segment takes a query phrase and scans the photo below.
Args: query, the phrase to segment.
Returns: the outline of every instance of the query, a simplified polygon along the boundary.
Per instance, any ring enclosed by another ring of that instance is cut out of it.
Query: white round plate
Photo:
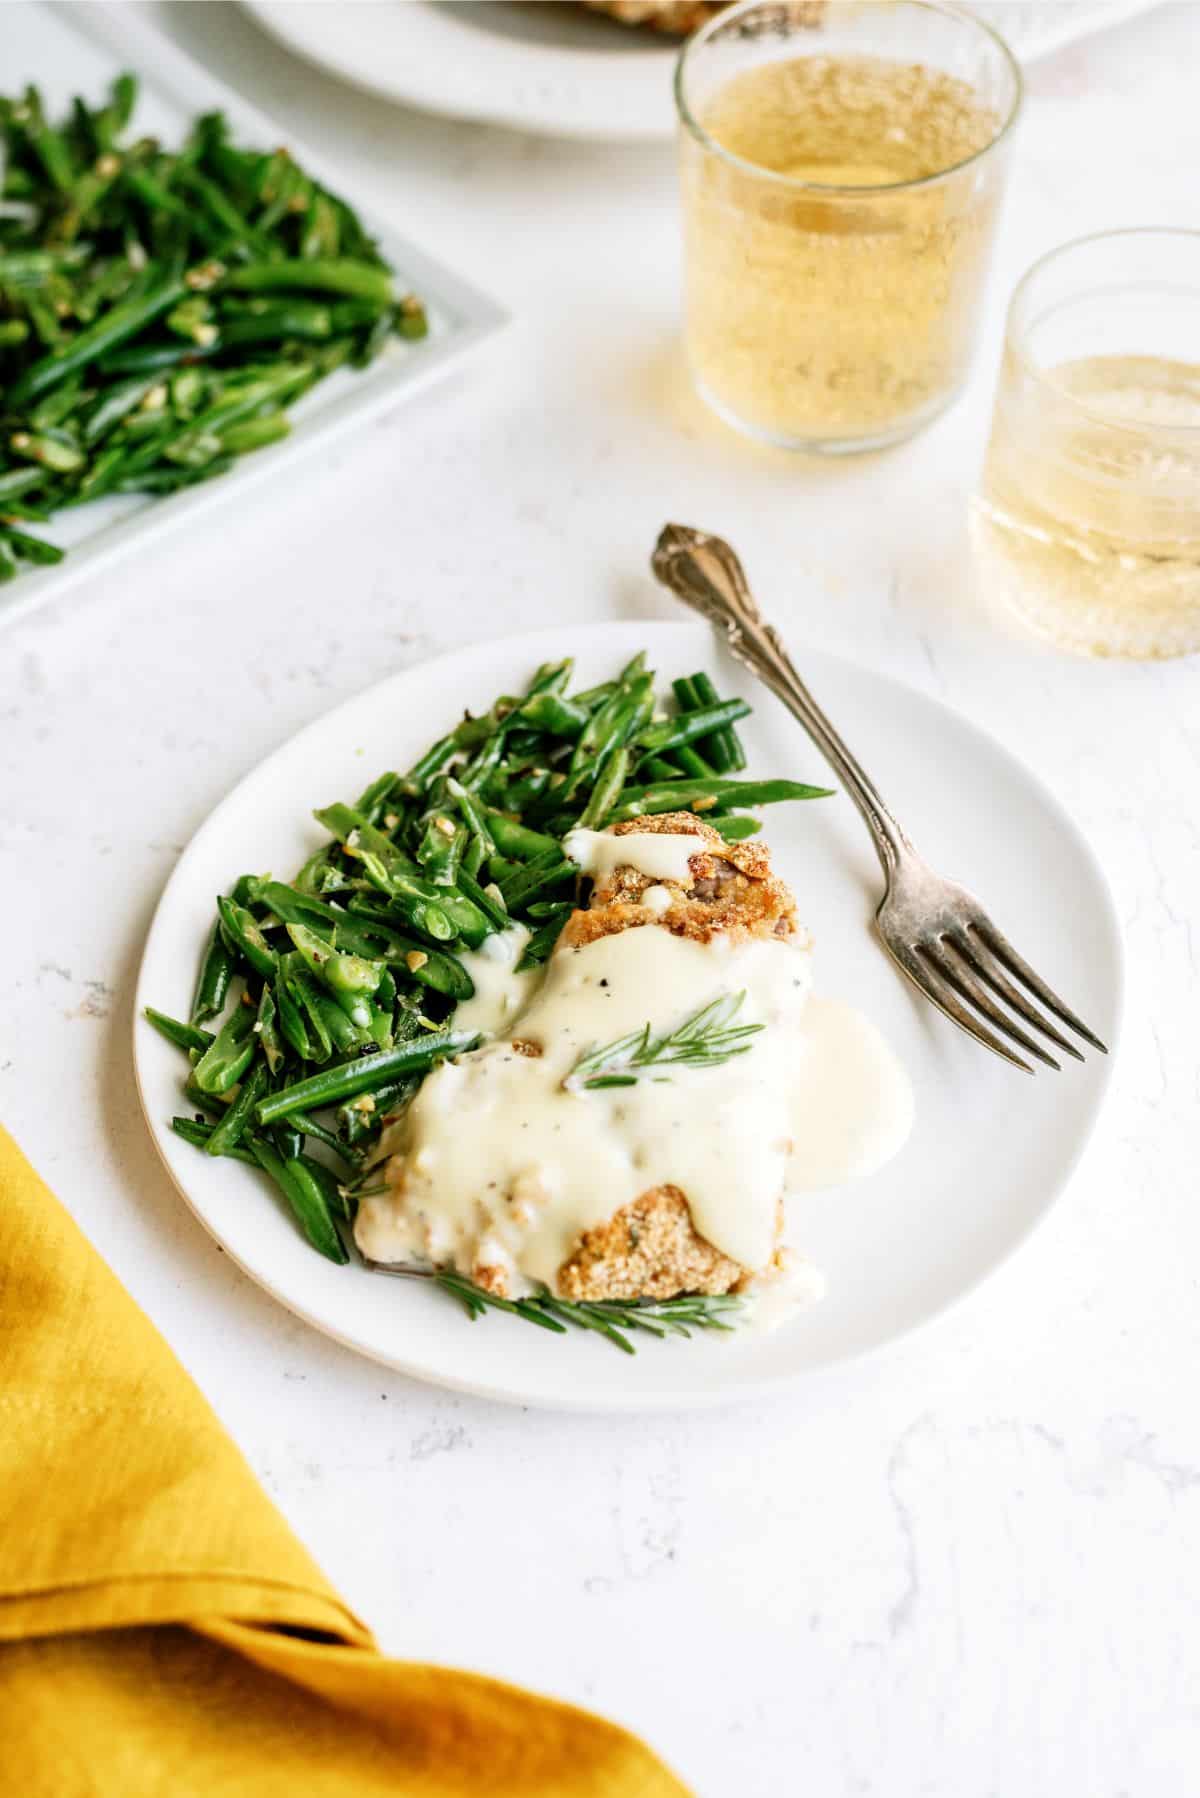
[[[631,28],[581,6],[532,0],[316,0],[242,0],[266,31],[321,69],[386,98],[430,112],[501,125],[533,133],[598,141],[641,141],[670,139],[676,123],[670,83],[680,40],[643,27]],[[1006,37],[1015,53],[1026,63],[1148,8],[1154,0],[978,0],[973,8]]]
[[[483,710],[499,692],[518,688],[540,662],[573,651],[580,686],[606,678],[643,646],[663,681],[707,667],[722,693],[741,693],[757,707],[742,729],[754,773],[824,781],[827,772],[812,744],[783,708],[724,656],[704,625],[624,621],[566,634],[559,628],[476,646],[393,676],[307,728],[241,782],[199,830],[168,882],[151,928],[139,978],[134,1048],[138,1082],[149,1125],[170,1173],[199,1218],[242,1268],[300,1316],[349,1346],[412,1375],[499,1399],[546,1406],[627,1411],[731,1402],[880,1347],[940,1313],[1001,1263],[1050,1207],[1083,1148],[1104,1095],[1111,1056],[1028,1077],[993,1057],[948,1023],[895,972],[871,932],[881,873],[858,815],[846,797],[768,808],[764,834],[816,940],[816,988],[864,1008],[910,1068],[916,1092],[916,1129],[898,1159],[869,1181],[790,1200],[788,1238],[827,1273],[827,1298],[777,1330],[639,1344],[636,1358],[582,1332],[557,1338],[497,1313],[471,1324],[452,1299],[424,1284],[331,1265],[309,1248],[263,1178],[240,1162],[209,1159],[172,1134],[168,1120],[181,1109],[179,1055],[140,1016],[145,1004],[185,1016],[216,895],[246,871],[289,875],[322,840],[311,807],[351,797],[384,768],[407,766],[465,707]],[[803,672],[932,864],[974,888],[1025,955],[1112,1047],[1121,1004],[1122,956],[1118,924],[1102,872],[1070,818],[1020,762],[958,715],[906,686],[820,654],[800,654]]]
[[[244,0],[265,30],[321,69],[386,98],[430,112],[553,136],[598,141],[639,141],[670,138],[675,125],[670,83],[679,41],[644,29],[631,29],[587,8],[554,4],[481,4],[476,0],[380,0],[368,5],[326,0],[298,5],[292,0]]]

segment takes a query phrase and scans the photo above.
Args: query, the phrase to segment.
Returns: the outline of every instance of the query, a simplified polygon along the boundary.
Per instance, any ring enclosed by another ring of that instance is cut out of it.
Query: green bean
[[[274,977],[277,970],[277,957],[267,942],[262,929],[249,911],[229,898],[221,896],[217,900],[218,914],[228,948],[246,960],[255,973],[268,980]]]
[[[291,422],[281,410],[269,415],[237,424],[220,433],[220,443],[224,451],[234,456],[246,455],[279,441],[290,434]]]
[[[570,739],[578,738],[588,723],[588,715],[582,708],[555,692],[543,691],[522,702],[516,716],[531,726],[550,735]]]
[[[543,767],[533,768],[521,778],[507,782],[504,800],[497,808],[502,811],[519,814],[548,790],[551,777],[550,769]]]
[[[733,842],[741,841],[757,835],[763,826],[761,820],[741,814],[731,814],[722,816],[713,816],[707,819],[726,841]]]
[[[255,1028],[269,1071],[272,1075],[278,1073],[285,1059],[285,1052],[277,1026],[277,1008],[271,984],[265,982],[260,996]]]
[[[281,975],[275,983],[273,989],[279,1027],[283,1036],[298,1056],[305,1060],[316,1059],[316,1045],[308,1027],[304,1009],[300,1000],[293,991],[289,979]]]
[[[3,536],[10,548],[19,558],[32,564],[43,565],[53,565],[62,562],[65,552],[57,546],[8,525],[3,528]]]
[[[202,962],[191,1013],[191,1023],[195,1025],[220,1014],[224,1009],[236,960],[224,942],[219,918],[212,928],[207,950]]]
[[[227,286],[245,291],[259,291],[280,288],[313,289],[373,300],[384,307],[393,304],[396,298],[391,273],[377,266],[348,258],[313,260],[286,259],[248,264],[229,272]]]
[[[306,1059],[322,1063],[328,1060],[333,1051],[333,1041],[327,1025],[322,1004],[323,992],[316,980],[304,966],[289,967],[286,984],[289,996],[301,1009],[309,1047]]]
[[[451,997],[457,1002],[471,998],[475,991],[474,981],[457,957],[416,942],[405,943],[403,939],[394,938],[388,949],[388,956],[393,965],[403,965],[416,981],[422,985]]]
[[[496,931],[504,930],[510,922],[505,910],[473,876],[464,870],[460,870],[458,881],[459,888],[483,914]]]
[[[371,1093],[349,1101],[338,1107],[336,1114],[337,1125],[346,1146],[352,1153],[357,1144],[377,1134],[383,1118],[410,1098],[420,1086],[419,1076],[410,1076],[381,1086]]]
[[[10,412],[19,411],[49,389],[95,360],[106,351],[127,340],[184,296],[189,289],[178,277],[169,276],[147,294],[117,304],[92,325],[72,338],[66,346],[31,365],[7,393],[6,404]]]
[[[369,1004],[365,1006],[366,1023],[360,1027],[351,1019],[331,994],[315,991],[311,998],[311,1009],[315,1009],[331,1045],[331,1052],[343,1056],[355,1053],[372,1039],[369,1027],[373,1021]]]
[[[610,823],[644,815],[679,809],[689,809],[703,813],[722,804],[756,806],[793,800],[806,800],[832,796],[833,790],[784,780],[746,781],[716,778],[705,782],[684,780],[640,787],[626,787],[620,796],[620,803],[610,816]]]
[[[54,430],[39,433],[21,430],[13,433],[9,439],[10,448],[19,455],[37,463],[55,473],[72,473],[85,465],[86,455],[67,433]]]
[[[217,1125],[201,1123],[192,1118],[176,1116],[171,1119],[171,1130],[184,1140],[199,1148],[206,1148]],[[225,1154],[253,1165],[258,1165],[256,1157],[249,1149],[241,1146],[226,1149]]]
[[[490,807],[486,814],[490,833],[498,850],[506,857],[525,860],[560,849],[556,838],[530,828]]]
[[[574,664],[573,658],[568,657],[556,662],[543,663],[535,672],[526,689],[526,697],[532,697],[539,693],[563,693],[569,683]]]
[[[370,784],[357,801],[353,809],[362,816],[370,825],[377,825],[386,802],[393,789],[400,780],[400,776],[394,772],[386,772]]]
[[[711,735],[713,731],[749,714],[751,708],[744,700],[734,699],[681,714],[674,719],[650,725],[641,731],[638,740],[639,747],[646,753],[653,754],[669,752],[677,747]]]
[[[194,1066],[192,1078],[200,1090],[211,1095],[222,1095],[237,1083],[250,1065],[256,1049],[253,1031],[255,1011],[239,1003]]]
[[[343,1266],[349,1258],[333,1219],[324,1193],[303,1159],[296,1157],[285,1160],[272,1145],[255,1133],[247,1140],[260,1166],[275,1181],[312,1246],[333,1262]]]
[[[563,857],[557,843],[553,852],[537,858],[525,865],[517,876],[510,880],[501,882],[501,889],[510,914],[526,903],[538,893],[577,873],[575,865]]]
[[[365,1000],[377,990],[383,972],[382,963],[335,949],[306,925],[289,922],[285,928],[290,939],[316,977],[330,990],[355,1024],[364,1028],[369,1021]]]
[[[295,1158],[299,1160],[319,1187],[331,1215],[346,1222],[352,1222],[355,1208],[345,1187],[327,1166],[300,1150]]]
[[[531,935],[517,963],[517,972],[525,971],[542,964],[551,954],[560,935],[565,919],[556,915],[542,923]]]
[[[290,1122],[271,1129],[270,1140],[285,1161],[297,1157],[303,1152],[304,1140],[302,1133],[295,1129]]]
[[[476,792],[482,788],[498,767],[504,753],[505,743],[505,734],[502,728],[486,741],[469,763],[462,768],[458,776],[457,785],[469,792]]]
[[[180,1049],[204,1052],[214,1040],[213,1033],[175,1019],[148,1006],[143,1009],[143,1015],[164,1038]]]
[[[378,892],[387,899],[393,928],[397,921],[406,924],[432,942],[444,943],[453,939],[456,933],[455,926],[445,909],[414,890],[418,883],[402,875],[387,875],[385,870],[377,886]],[[353,893],[348,902],[350,911],[360,912],[371,907],[369,895]]]
[[[292,882],[294,890],[308,896],[316,896],[319,891],[330,890],[321,883],[331,877],[342,878],[331,864],[335,845],[324,845],[307,859]]]
[[[586,806],[579,820],[581,827],[596,829],[601,828],[611,809],[617,803],[629,773],[630,756],[627,747],[621,746],[613,751],[603,764]]]
[[[434,743],[410,770],[404,778],[404,787],[413,792],[419,792],[433,775],[441,771],[457,752],[458,746],[455,737],[452,733]]]
[[[361,1058],[350,1064],[321,1072],[269,1096],[258,1104],[257,1114],[260,1124],[271,1123],[296,1111],[318,1108],[373,1090],[399,1075],[426,1071],[439,1059],[463,1053],[476,1046],[480,1039],[477,1034],[445,1030],[399,1045],[392,1050]]]
[[[0,505],[42,483],[46,479],[42,469],[37,467],[25,467],[16,469],[7,470],[0,474]]]
[[[692,745],[679,745],[672,751],[669,759],[674,762],[682,773],[694,779],[711,779],[716,771]],[[650,759],[657,761],[656,757]]]
[[[116,383],[107,393],[100,396],[83,422],[80,432],[83,442],[88,445],[98,442],[140,405],[155,384],[152,376],[142,375]]]
[[[242,1079],[236,1096],[204,1144],[205,1151],[212,1156],[227,1154],[239,1144],[251,1120],[254,1108],[269,1084],[270,1075],[265,1059],[254,1062]]]
[[[301,894],[279,882],[267,881],[260,888],[262,900],[282,922],[304,924],[324,937],[331,947],[373,960],[379,958],[379,931],[358,924],[354,917],[318,898]],[[394,930],[394,919],[389,926]]]
[[[618,683],[614,681],[607,681],[571,696],[573,703],[588,711],[594,710],[608,699],[617,689]]]
[[[425,875],[436,884],[443,886],[453,885],[465,842],[465,831],[460,834],[462,827],[443,813],[434,812],[428,819],[416,855]]]
[[[160,212],[186,219],[190,215],[187,204],[171,192],[147,170],[135,167],[127,167],[121,178],[125,186],[152,212]]]
[[[472,792],[452,778],[448,783],[450,794],[456,801],[466,827],[479,841],[485,858],[496,850],[496,843],[478,801]]]
[[[230,241],[250,244],[261,252],[269,241],[245,220],[217,183],[194,167],[183,167],[180,173],[181,182],[187,192],[199,199],[213,224],[225,232]]]
[[[731,724],[715,732],[706,742],[707,754],[718,774],[740,773],[747,765],[745,752],[739,736]],[[710,707],[720,703],[716,689],[710,677],[702,671],[691,677],[697,707]]]
[[[323,1144],[342,1159],[346,1166],[354,1165],[346,1156],[345,1146],[334,1133],[305,1111],[297,1111],[290,1114],[289,1122],[303,1137],[310,1137]]]
[[[421,984],[459,999],[472,997],[475,989],[467,970],[455,957],[443,950],[436,949],[407,937],[396,931],[394,921],[383,911],[364,908],[362,914],[366,918],[368,928],[378,939],[378,952],[394,965],[403,967]]]
[[[202,363],[218,355],[222,346],[217,340],[205,347],[187,341],[174,343],[151,343],[113,352],[100,358],[97,365],[99,374],[133,376],[162,374],[170,370]]]

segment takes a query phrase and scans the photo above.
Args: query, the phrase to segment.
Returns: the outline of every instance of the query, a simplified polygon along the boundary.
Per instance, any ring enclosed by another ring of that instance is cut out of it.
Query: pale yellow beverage
[[[961,384],[968,364],[1001,189],[1004,158],[980,155],[997,141],[1004,119],[972,84],[934,66],[870,54],[795,55],[746,67],[705,95],[681,141],[686,267],[685,332],[688,361],[700,391],[726,417],[772,442],[819,448],[859,448],[895,440],[941,410]]]
[[[989,446],[971,517],[984,594],[1004,601],[1037,631],[1069,649],[1088,654],[1160,657],[1200,651],[1200,231],[1142,228],[1102,234],[1063,245],[1029,269],[1011,299]]]
[[[1161,657],[1200,649],[1200,363],[1144,354],[1107,354],[1067,359],[1031,376],[1017,349],[1009,346],[973,526],[985,578],[1034,628],[1072,649],[1087,653]]]

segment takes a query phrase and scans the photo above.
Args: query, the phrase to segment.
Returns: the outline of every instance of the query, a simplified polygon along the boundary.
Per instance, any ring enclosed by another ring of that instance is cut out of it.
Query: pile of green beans
[[[328,835],[290,882],[244,874],[217,903],[188,1022],[148,1009],[148,1021],[189,1058],[184,1090],[192,1112],[173,1119],[174,1131],[206,1153],[250,1162],[271,1178],[313,1247],[336,1262],[348,1260],[345,1229],[368,1182],[382,1124],[402,1110],[432,1067],[479,1041],[453,1025],[455,1008],[475,991],[463,954],[517,922],[529,933],[518,967],[535,967],[547,959],[575,903],[577,874],[562,845],[568,830],[676,810],[695,811],[731,842],[753,835],[761,826],[743,807],[824,796],[828,790],[791,781],[737,779],[746,759],[734,725],[751,710],[743,700],[721,700],[705,674],[674,681],[674,710],[658,716],[653,676],[640,653],[612,680],[571,696],[571,660],[543,664],[522,694],[499,696],[485,714],[466,716],[404,772],[385,771],[350,804],[336,802],[313,813]]]
[[[167,494],[226,472],[237,459],[288,434],[287,407],[336,368],[367,366],[393,336],[418,339],[428,331],[423,305],[402,289],[349,205],[301,170],[285,149],[254,151],[233,146],[222,114],[200,116],[181,150],[167,151],[154,138],[127,136],[138,90],[135,76],[123,74],[99,108],[77,98],[65,122],[51,124],[35,87],[0,101],[0,583],[15,577],[21,564],[57,563],[65,552],[25,526],[102,495],[136,492]]]

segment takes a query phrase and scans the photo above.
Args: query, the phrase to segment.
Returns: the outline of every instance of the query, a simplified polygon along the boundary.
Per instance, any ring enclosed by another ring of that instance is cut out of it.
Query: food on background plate
[[[686,35],[698,29],[730,4],[732,0],[581,0],[591,10],[603,13],[624,25],[648,27],[665,33]],[[807,21],[818,22],[824,10],[824,0],[794,0],[789,10],[793,15],[800,15]]]
[[[237,458],[285,437],[292,403],[340,366],[363,368],[396,336],[415,340],[428,331],[422,303],[404,289],[347,203],[304,172],[284,148],[253,150],[233,145],[221,113],[200,116],[178,152],[127,134],[137,95],[136,78],[125,73],[99,108],[78,99],[61,127],[49,122],[35,87],[0,101],[0,396],[5,422],[0,444],[0,581],[11,579],[21,565],[61,561],[62,549],[25,527],[92,498],[131,493],[168,494],[230,470]]]
[[[871,1027],[842,1008],[812,1000],[809,938],[744,806],[823,796],[823,788],[735,777],[746,763],[734,726],[750,707],[719,699],[706,675],[676,681],[674,714],[656,716],[653,676],[638,656],[613,680],[568,696],[569,662],[539,668],[525,696],[502,696],[483,717],[468,716],[403,775],[385,773],[357,801],[315,814],[333,835],[290,884],[248,875],[220,902],[190,1025],[147,1013],[195,1062],[185,1088],[198,1111],[173,1127],[204,1150],[254,1162],[273,1179],[315,1247],[343,1262],[349,1230],[368,1265],[429,1273],[476,1313],[497,1306],[554,1330],[581,1323],[628,1347],[627,1329],[727,1328],[750,1294],[813,1293],[813,1270],[789,1264],[781,1239],[783,1191],[871,1171],[901,1144],[912,1114],[908,1083]],[[234,1003],[215,1034],[204,1026]]]

